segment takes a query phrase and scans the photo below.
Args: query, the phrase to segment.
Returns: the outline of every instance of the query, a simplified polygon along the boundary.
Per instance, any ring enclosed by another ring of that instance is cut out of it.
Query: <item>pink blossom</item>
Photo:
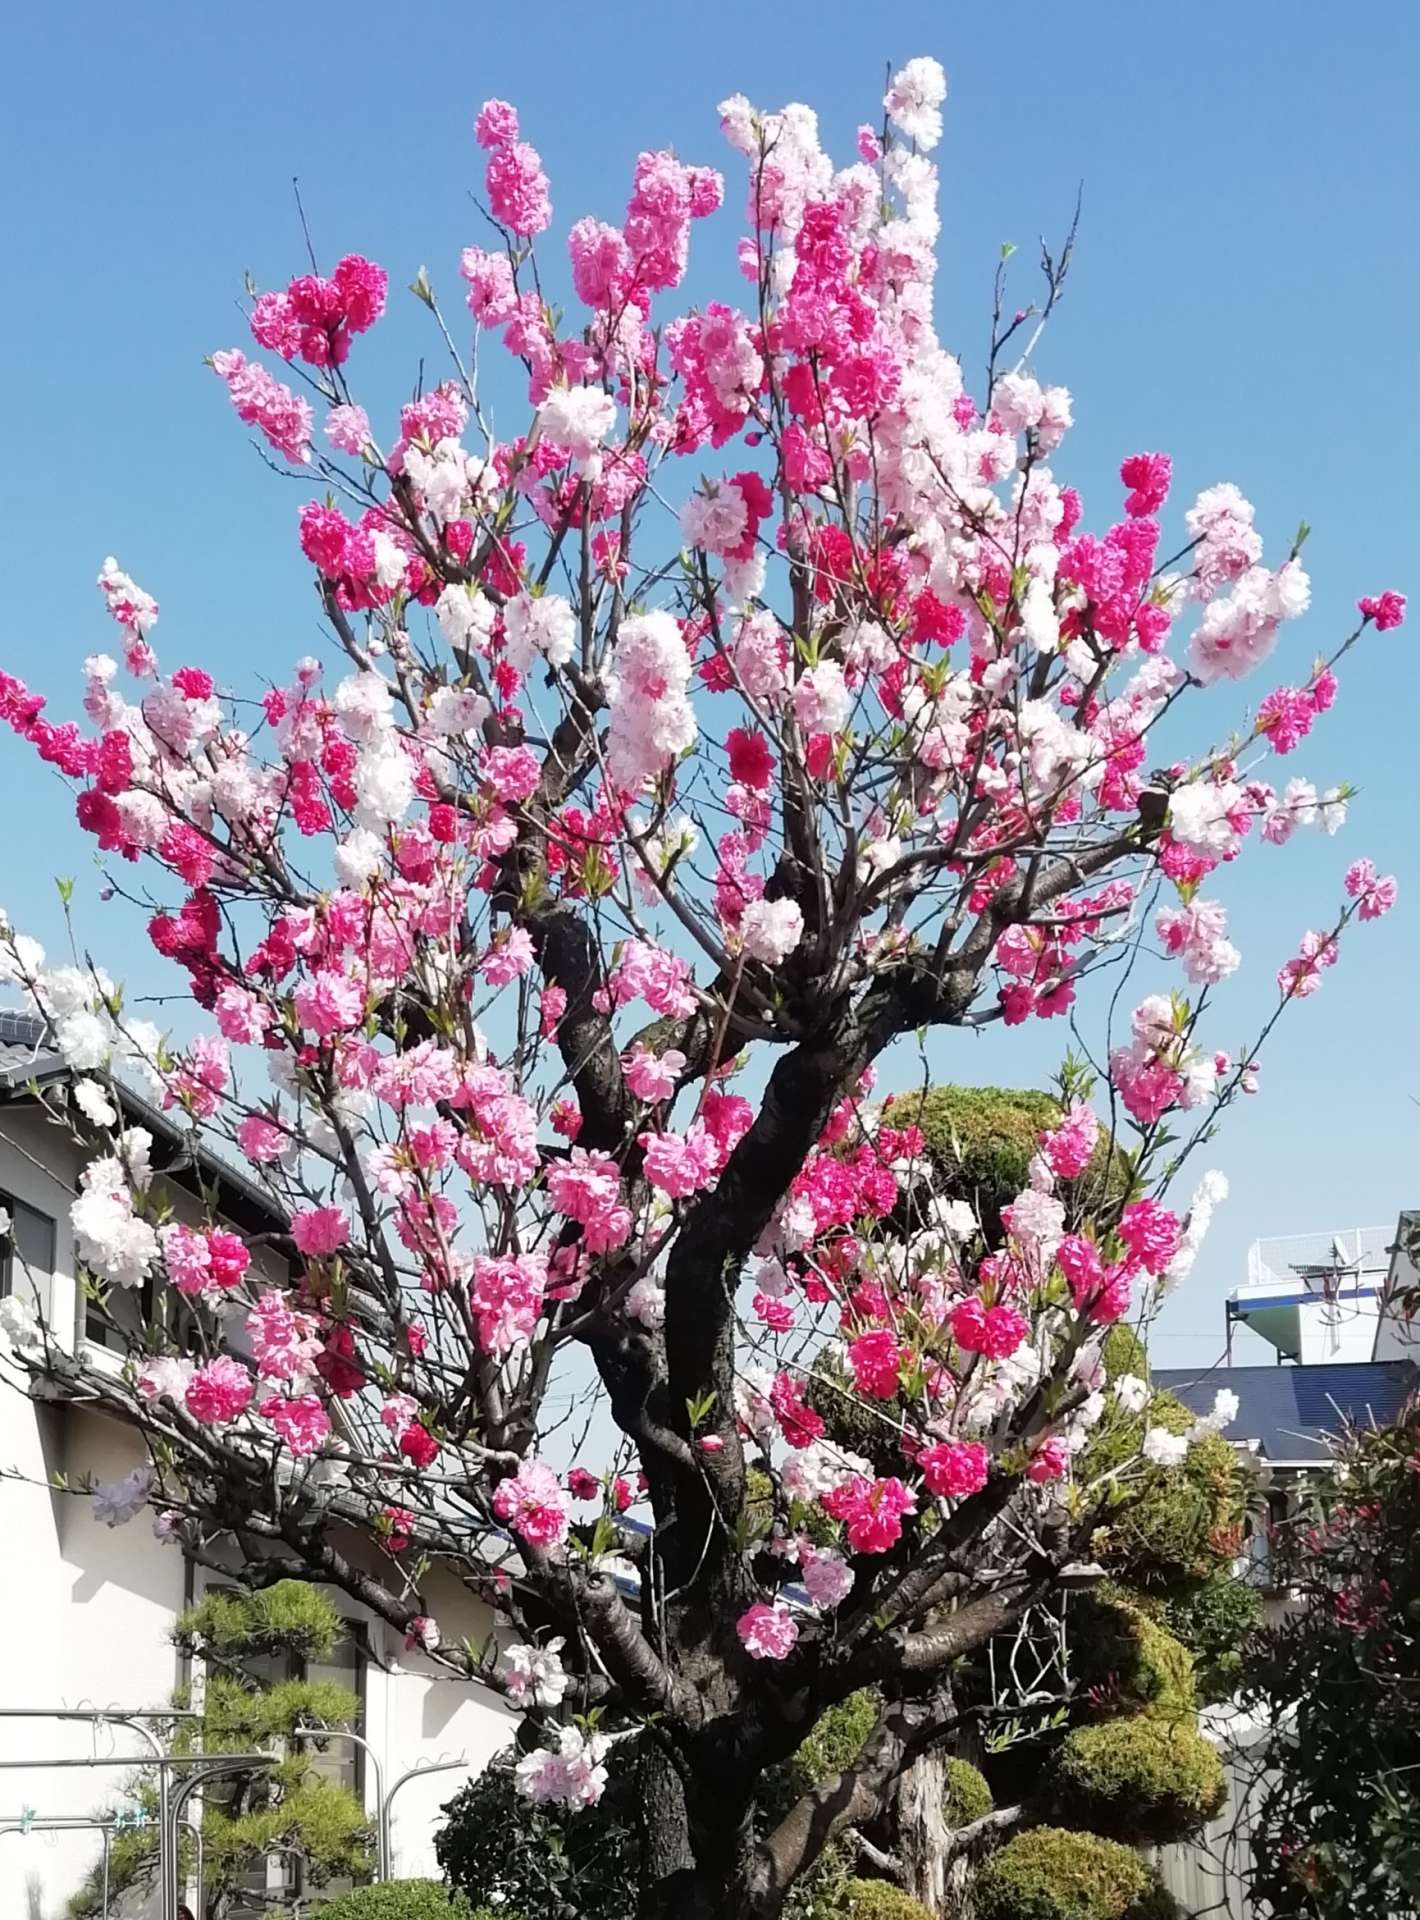
[[[218,991],[214,1009],[219,1029],[228,1041],[238,1044],[258,1044],[272,1023],[271,1011],[255,994],[239,986],[228,984]]]
[[[467,304],[479,326],[494,327],[508,319],[517,309],[517,292],[511,263],[505,253],[492,253],[472,246],[463,250],[459,272],[468,285]]]
[[[822,1496],[821,1504],[828,1515],[844,1523],[850,1547],[857,1553],[884,1553],[901,1538],[903,1516],[916,1511],[916,1495],[894,1476],[870,1481],[862,1474],[853,1474],[840,1485]]]
[[[1135,1260],[1149,1273],[1156,1276],[1164,1272],[1177,1251],[1181,1234],[1181,1226],[1175,1214],[1154,1199],[1147,1198],[1130,1203],[1123,1209],[1118,1228],[1119,1235]]]
[[[953,1440],[935,1443],[918,1453],[916,1462],[932,1494],[950,1498],[962,1498],[978,1491],[985,1485],[989,1471],[989,1452],[980,1442]]]
[[[910,1349],[899,1344],[892,1332],[884,1329],[862,1334],[849,1343],[847,1355],[858,1391],[871,1398],[891,1399],[899,1391],[901,1367],[910,1356]]]
[[[372,439],[368,415],[362,406],[349,404],[333,407],[325,424],[326,439],[338,450],[357,457],[361,455]]]
[[[653,1054],[644,1044],[638,1042],[631,1052],[622,1059],[623,1070],[626,1082],[638,1099],[652,1104],[673,1097],[686,1064],[685,1055],[673,1047],[660,1054]]]
[[[197,1368],[187,1386],[184,1398],[186,1407],[194,1418],[205,1424],[223,1424],[235,1420],[246,1408],[252,1399],[254,1390],[252,1377],[240,1363],[228,1355],[221,1355]]]
[[[1383,916],[1395,903],[1398,893],[1398,884],[1393,876],[1380,876],[1373,861],[1363,857],[1348,868],[1344,880],[1344,889],[1349,898],[1359,901],[1359,919],[1370,920]]]
[[[527,143],[512,141],[495,147],[488,160],[485,177],[489,206],[494,218],[520,237],[529,238],[546,229],[552,219],[549,185],[537,151]]]
[[[590,1153],[574,1147],[566,1161],[549,1168],[547,1178],[548,1194],[553,1207],[583,1225],[585,1249],[592,1253],[612,1251],[625,1244],[630,1233],[631,1217],[620,1196],[620,1177],[615,1162],[603,1152]]]
[[[292,1236],[298,1249],[309,1257],[326,1257],[335,1253],[346,1243],[349,1235],[349,1219],[344,1210],[334,1206],[303,1209],[294,1214],[291,1223]]]
[[[513,804],[528,799],[536,790],[541,774],[541,766],[537,757],[529,747],[495,747],[485,748],[480,760],[480,776],[497,798],[506,804]]]
[[[236,349],[214,353],[211,364],[226,383],[233,406],[244,424],[256,426],[275,450],[294,464],[308,463],[314,415],[310,403],[279,382],[257,363],[249,361]]]
[[[288,1296],[268,1288],[258,1298],[246,1321],[260,1375],[266,1379],[289,1382],[314,1374],[322,1348],[318,1320],[314,1315],[294,1310]]]
[[[1061,1435],[1052,1435],[1041,1441],[1032,1454],[1026,1468],[1027,1476],[1034,1483],[1043,1484],[1063,1477],[1068,1470],[1070,1456],[1067,1444]]]
[[[290,1139],[283,1129],[261,1115],[249,1115],[241,1123],[237,1131],[238,1144],[244,1156],[255,1164],[267,1164],[277,1160],[291,1147]]]
[[[481,1257],[475,1260],[469,1299],[478,1317],[479,1341],[485,1352],[501,1356],[530,1342],[541,1312],[547,1280],[546,1263],[533,1254],[516,1257]]]
[[[1277,976],[1278,988],[1284,999],[1303,999],[1311,996],[1321,987],[1321,970],[1333,966],[1339,956],[1337,942],[1331,934],[1312,930],[1303,935],[1298,955],[1284,963]]]
[[[709,1185],[716,1175],[718,1156],[703,1126],[696,1124],[685,1137],[672,1132],[644,1133],[638,1136],[647,1180],[673,1198],[685,1198]]]
[[[1040,1136],[1041,1149],[1053,1173],[1060,1179],[1075,1179],[1084,1173],[1094,1152],[1099,1137],[1100,1127],[1098,1117],[1087,1104],[1075,1100],[1068,1109],[1058,1125]]]
[[[1356,603],[1365,621],[1373,621],[1378,631],[1387,631],[1399,627],[1404,621],[1406,609],[1406,597],[1397,591],[1387,590],[1377,597],[1363,597]]]
[[[297,987],[294,997],[297,1014],[303,1027],[324,1037],[358,1026],[364,1018],[366,991],[359,982],[334,969],[323,969]]]
[[[1142,453],[1130,457],[1121,464],[1120,477],[1125,486],[1131,489],[1125,504],[1125,512],[1132,517],[1154,514],[1164,505],[1172,479],[1172,463],[1169,455]]]
[[[530,972],[534,959],[534,951],[530,934],[523,927],[512,927],[503,930],[481,959],[479,969],[484,979],[493,987],[504,987]]]
[[[804,1587],[814,1605],[825,1611],[835,1608],[851,1591],[855,1581],[852,1571],[842,1556],[830,1548],[818,1548],[805,1538],[798,1542]]]
[[[299,1458],[318,1452],[331,1431],[331,1422],[320,1398],[312,1393],[291,1398],[273,1394],[259,1404],[258,1413],[272,1425],[284,1440],[292,1454]]]
[[[520,132],[516,108],[507,102],[497,98],[490,98],[483,103],[476,117],[474,125],[475,138],[479,146],[490,151],[515,142]]]
[[[773,1604],[755,1603],[740,1616],[736,1626],[738,1637],[751,1657],[757,1660],[782,1660],[788,1657],[799,1637],[798,1626],[786,1603],[777,1599]]]
[[[501,1481],[495,1491],[492,1503],[495,1515],[510,1524],[515,1532],[531,1545],[546,1550],[560,1547],[567,1535],[570,1519],[567,1495],[553,1469],[536,1458],[523,1461],[515,1474]]]
[[[1004,1305],[986,1306],[979,1296],[971,1296],[955,1305],[950,1314],[952,1337],[965,1352],[976,1352],[996,1359],[1008,1357],[1022,1345],[1029,1333],[1029,1323],[1018,1309]]]
[[[580,1501],[600,1499],[602,1484],[598,1477],[585,1468],[574,1466],[567,1473],[567,1488],[572,1497]]]

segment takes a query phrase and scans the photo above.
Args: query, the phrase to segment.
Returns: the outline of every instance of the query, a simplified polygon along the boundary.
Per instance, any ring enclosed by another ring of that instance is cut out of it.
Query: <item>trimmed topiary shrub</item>
[[[900,1888],[886,1881],[855,1879],[846,1882],[841,1910],[844,1920],[934,1920],[930,1911]]]
[[[975,1882],[974,1901],[977,1920],[1174,1920],[1176,1905],[1143,1860],[1127,1846],[1091,1835],[1042,1826],[1015,1836],[986,1863]]]
[[[944,1813],[948,1825],[953,1828],[963,1827],[984,1816],[992,1810],[994,1803],[992,1792],[985,1778],[977,1768],[963,1759],[953,1756],[946,1761],[946,1787]]]
[[[441,1882],[429,1880],[388,1881],[342,1894],[312,1910],[313,1920],[493,1920],[492,1909],[470,1907],[459,1895],[451,1895]],[[508,1909],[499,1911],[498,1920],[519,1920]]]
[[[1115,1710],[1140,1710],[1165,1717],[1182,1718],[1193,1714],[1198,1700],[1191,1652],[1126,1590],[1110,1583],[1097,1590],[1073,1598],[1066,1618],[1072,1673],[1076,1684],[1089,1692],[1096,1705]]]
[[[1196,1834],[1219,1810],[1226,1797],[1226,1775],[1216,1750],[1188,1723],[1146,1715],[1074,1729],[1063,1742],[1055,1763],[1055,1795],[1063,1814],[1105,1834],[1139,1844],[1168,1844]]]
[[[945,1085],[896,1098],[890,1112],[894,1126],[917,1125],[923,1131],[927,1174],[938,1194],[967,1201],[976,1209],[988,1242],[996,1246],[1002,1237],[1000,1213],[1028,1183],[1029,1164],[1037,1149],[1039,1134],[1059,1122],[1061,1109],[1054,1096],[1038,1090]],[[1128,1188],[1129,1170],[1117,1147],[1112,1160],[1103,1140],[1085,1173],[1071,1186],[1087,1207],[1107,1198],[1121,1198]]]
[[[1191,1446],[1182,1466],[1165,1468],[1139,1462],[1145,1430],[1156,1425],[1178,1434],[1193,1428],[1197,1417],[1171,1394],[1156,1391],[1141,1414],[1125,1414],[1112,1402],[1079,1461],[1083,1485],[1127,1466],[1127,1473],[1113,1485],[1105,1517],[1109,1533],[1102,1552],[1108,1562],[1127,1568],[1129,1582],[1145,1590],[1163,1591],[1204,1580],[1230,1564],[1236,1551],[1246,1503],[1246,1475],[1233,1448],[1221,1434],[1209,1433]]]

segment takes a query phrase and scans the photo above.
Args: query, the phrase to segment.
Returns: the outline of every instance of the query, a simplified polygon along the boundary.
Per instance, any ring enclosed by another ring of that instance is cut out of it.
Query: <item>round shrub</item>
[[[1192,1657],[1188,1649],[1125,1590],[1110,1583],[1095,1591],[1071,1598],[1067,1626],[1073,1677],[1083,1689],[1098,1691],[1119,1707],[1141,1709],[1164,1716],[1182,1717],[1195,1711],[1196,1693]]]
[[[1190,1724],[1147,1715],[1076,1728],[1064,1739],[1055,1764],[1056,1797],[1065,1815],[1103,1833],[1137,1843],[1168,1844],[1198,1832],[1218,1812],[1226,1797],[1226,1776],[1218,1753]]]
[[[1028,1169],[1041,1133],[1059,1122],[1061,1106],[1051,1095],[1038,1090],[946,1085],[897,1098],[889,1112],[893,1126],[918,1125],[924,1135],[925,1169],[936,1193],[966,1201],[976,1209],[988,1242],[996,1246],[1002,1238],[1000,1213],[1028,1183]],[[1128,1171],[1116,1149],[1112,1163],[1106,1140],[1102,1140],[1088,1168],[1070,1188],[1086,1209],[1123,1197],[1128,1187]]]
[[[934,1920],[929,1910],[897,1886],[882,1880],[851,1879],[845,1884],[841,1911],[845,1920]]]
[[[1159,1391],[1141,1414],[1125,1414],[1112,1402],[1080,1459],[1082,1484],[1098,1480],[1106,1489],[1104,1518],[1109,1532],[1103,1557],[1128,1569],[1129,1582],[1146,1590],[1165,1590],[1204,1579],[1230,1564],[1238,1545],[1237,1530],[1245,1514],[1246,1476],[1237,1456],[1222,1434],[1210,1433],[1191,1446],[1182,1466],[1165,1468],[1139,1463],[1145,1429],[1155,1425],[1180,1434],[1194,1426],[1196,1416],[1172,1395]],[[1109,1482],[1103,1477],[1127,1466],[1125,1476]]]
[[[387,1882],[349,1891],[313,1909],[314,1920],[483,1920],[490,1910],[470,1908],[459,1896],[450,1894],[441,1883],[429,1879]],[[502,1920],[516,1920],[516,1916],[505,1913]]]
[[[991,1790],[983,1774],[969,1762],[954,1756],[946,1761],[946,1789],[944,1799],[944,1813],[948,1826],[954,1829],[968,1825],[991,1811],[994,1804]]]
[[[977,1920],[1171,1920],[1177,1911],[1174,1902],[1141,1858],[1126,1846],[1088,1834],[1042,1826],[1015,1836],[988,1860],[975,1881],[974,1901]]]

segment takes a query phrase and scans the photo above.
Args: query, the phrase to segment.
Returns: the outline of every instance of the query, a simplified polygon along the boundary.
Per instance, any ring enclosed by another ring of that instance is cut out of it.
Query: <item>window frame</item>
[[[0,1300],[13,1295],[17,1260],[20,1274],[28,1272],[33,1283],[36,1269],[19,1256],[16,1229],[22,1215],[48,1229],[48,1258],[42,1272],[42,1278],[52,1284],[58,1248],[58,1224],[56,1218],[5,1190],[0,1190],[0,1207],[10,1214],[11,1227],[0,1239]],[[51,1301],[45,1297],[42,1304],[47,1315]]]

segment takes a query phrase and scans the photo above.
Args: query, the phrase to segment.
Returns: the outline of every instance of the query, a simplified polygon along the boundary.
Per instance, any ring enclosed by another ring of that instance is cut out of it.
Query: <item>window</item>
[[[86,1293],[81,1293],[84,1338],[93,1345],[126,1351],[128,1344],[125,1335],[136,1338],[152,1320],[155,1308],[155,1286],[151,1275],[137,1291],[116,1285],[106,1285],[103,1302]]]
[[[55,1256],[55,1223],[52,1219],[18,1200],[0,1192],[0,1205],[10,1217],[10,1228],[0,1239],[0,1298],[15,1292],[39,1293],[41,1308],[48,1313],[48,1289],[38,1284],[52,1276]]]

